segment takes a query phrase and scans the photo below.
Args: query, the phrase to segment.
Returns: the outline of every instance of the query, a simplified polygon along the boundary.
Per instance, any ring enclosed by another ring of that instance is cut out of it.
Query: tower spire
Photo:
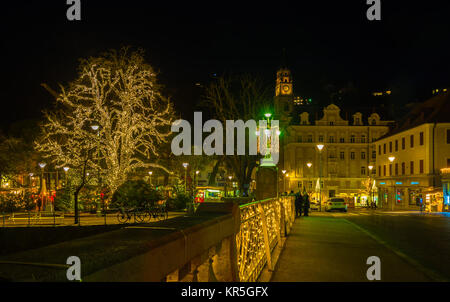
[[[287,63],[286,48],[284,48],[282,49],[281,64],[280,69],[287,69]]]

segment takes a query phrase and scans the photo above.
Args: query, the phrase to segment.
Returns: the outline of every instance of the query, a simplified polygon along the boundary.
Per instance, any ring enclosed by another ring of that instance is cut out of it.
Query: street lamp
[[[67,186],[67,173],[69,169],[69,167],[63,167],[63,168],[65,175],[65,186]]]
[[[371,165],[368,166],[369,172],[369,190],[371,206],[373,206],[374,202],[372,185],[372,172],[373,166]]]
[[[322,198],[322,152],[321,152],[324,147],[324,145],[322,144],[318,144],[317,147],[319,151],[319,209],[321,212]]]
[[[289,175],[287,172],[285,175],[285,180],[288,179],[288,181],[289,181],[288,177],[289,179]],[[288,182],[288,186],[286,193],[287,192],[288,194],[287,190],[288,192],[290,187],[290,182]]]
[[[46,165],[46,163],[44,162],[42,162],[38,164],[41,169],[40,187],[41,199],[41,207],[44,207],[44,199],[43,184],[44,178],[43,180],[44,174],[44,169]],[[41,209],[42,208],[39,208],[39,212]]]
[[[310,169],[312,165],[312,163],[310,162],[308,162],[307,165],[308,168]],[[310,179],[309,175],[310,177],[310,171],[308,174],[308,184],[309,186]],[[311,191],[311,188],[310,189]]]
[[[392,203],[392,207],[391,205],[392,212],[394,209],[394,205],[396,202],[397,196],[396,196],[397,194],[395,185],[395,181],[392,179],[391,182],[392,180],[393,191],[394,197]],[[388,158],[391,163],[395,160],[395,156],[392,156],[388,157]],[[391,171],[392,173],[392,169],[389,170],[390,174],[391,178],[392,178]]]
[[[186,195],[187,190],[186,192],[187,188],[186,186],[187,184],[187,168],[189,164],[188,163],[184,163],[182,164],[185,169],[185,188],[184,190]]]
[[[195,183],[194,181],[196,188],[198,185],[198,175],[200,172],[198,169],[195,173]]]
[[[228,176],[229,181],[230,185],[229,184],[230,188],[230,189],[234,189],[232,185],[232,179],[233,177],[232,176]]]
[[[152,173],[154,172],[150,171],[147,173],[149,174],[150,186],[151,188],[152,186]]]
[[[30,189],[32,186],[32,178],[34,174],[33,173],[29,173],[30,185]]]
[[[283,192],[286,192],[286,186],[285,181],[286,177],[285,179],[286,170],[282,170],[283,176],[283,180],[284,184],[283,188]]]
[[[97,132],[97,177],[98,193],[101,199],[101,188],[100,169],[99,163],[100,153],[100,131],[99,133],[100,126],[96,124],[92,124],[94,125],[91,125],[91,129]],[[97,204],[97,210],[96,212],[99,217],[101,214],[99,207],[99,204]],[[103,203],[103,210],[105,210],[104,200]],[[105,219],[105,223],[106,225],[106,221]],[[105,218],[106,220],[106,215]]]

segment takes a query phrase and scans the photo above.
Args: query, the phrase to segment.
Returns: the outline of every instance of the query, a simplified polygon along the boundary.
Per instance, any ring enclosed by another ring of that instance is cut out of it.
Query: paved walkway
[[[432,281],[425,275],[416,269],[402,258],[383,245],[378,242],[345,219],[320,216],[310,216],[297,219],[292,231],[287,240],[285,248],[281,255],[271,281],[280,282],[299,282],[303,281],[320,282],[358,282],[367,281],[366,272],[369,267],[366,263],[368,256],[378,256],[381,261],[381,281],[390,282],[400,281],[404,282],[425,281]]]

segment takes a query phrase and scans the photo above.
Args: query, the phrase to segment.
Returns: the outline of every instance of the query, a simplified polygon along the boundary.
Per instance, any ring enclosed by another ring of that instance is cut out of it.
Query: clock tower
[[[289,116],[293,110],[293,101],[294,97],[293,92],[293,82],[290,70],[286,68],[282,68],[277,71],[277,73],[274,102],[275,102],[275,116],[284,124],[289,123]]]

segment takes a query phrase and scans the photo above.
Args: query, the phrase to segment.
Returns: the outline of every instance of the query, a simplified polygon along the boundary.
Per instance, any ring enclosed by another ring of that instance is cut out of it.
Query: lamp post
[[[230,182],[230,189],[233,189],[234,192],[234,189],[232,185],[232,176],[228,176],[228,178]]]
[[[185,187],[184,189],[186,195],[187,189],[187,168],[189,164],[188,163],[184,163],[182,164],[185,169]]]
[[[308,169],[310,170],[310,169],[312,165],[311,161],[310,163],[309,161],[307,164]],[[309,170],[308,177],[308,185],[310,181],[310,176],[309,178],[310,174],[310,172]]]
[[[44,206],[44,194],[43,190],[44,178],[43,180],[44,174],[44,169],[46,165],[46,163],[44,162],[42,162],[38,164],[41,169],[40,187],[41,199],[41,207],[39,207],[39,211],[42,209],[40,208]]]
[[[282,170],[283,176],[283,180],[284,184],[283,188],[283,192],[286,192],[286,186],[285,182],[286,178],[285,179],[286,170]]]
[[[64,172],[65,176],[65,186],[67,186],[67,173],[69,169],[69,167],[63,167]]]
[[[285,180],[288,179],[289,175],[288,173],[286,174],[285,175]],[[289,191],[290,186],[290,182],[289,181],[287,191]]]
[[[393,212],[394,209],[394,205],[396,201],[397,196],[396,196],[397,194],[396,193],[395,182],[392,178],[393,192],[394,197],[393,199],[391,208]],[[387,157],[392,164],[395,159],[395,156],[389,156],[391,157]],[[391,175],[392,169],[390,169],[390,173]],[[392,176],[392,175],[389,176],[393,177]]]
[[[369,172],[369,194],[370,198],[371,206],[372,207],[374,203],[372,183],[372,172],[373,166],[371,165],[368,166]]]
[[[196,188],[198,185],[198,175],[200,172],[198,169],[195,173],[195,182],[194,183]]]
[[[34,174],[33,173],[29,173],[29,178],[30,180],[29,184],[30,182],[30,188],[32,188],[32,178]]]
[[[319,211],[321,211],[322,199],[322,150],[324,147],[324,145],[322,144],[318,144],[317,147],[319,151]]]
[[[151,188],[152,186],[152,173],[154,172],[150,171],[148,172],[149,176],[149,182]]]
[[[96,124],[92,125],[91,126],[92,130],[96,131],[97,133],[97,177],[98,193],[101,199],[101,188],[100,169],[99,163],[100,153],[100,131],[99,133],[100,126]],[[96,209],[97,216],[101,216],[101,212],[99,208],[99,204],[97,204],[97,211]],[[104,201],[103,203],[103,210],[105,210]]]

